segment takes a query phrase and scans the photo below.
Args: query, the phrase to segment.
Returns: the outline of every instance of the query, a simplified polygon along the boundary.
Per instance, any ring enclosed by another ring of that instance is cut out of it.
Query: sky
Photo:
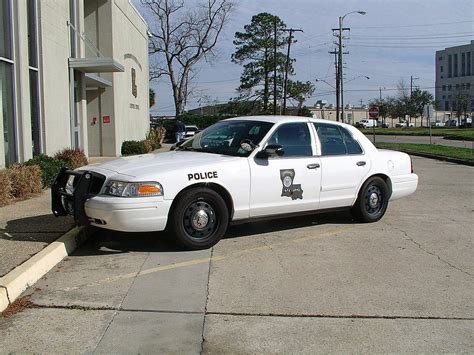
[[[344,26],[352,29],[345,36],[345,50],[350,53],[344,56],[344,103],[354,105],[367,104],[370,100],[379,97],[382,88],[382,97],[397,95],[397,83],[402,79],[409,87],[411,75],[415,86],[434,93],[435,79],[435,52],[445,48],[469,43],[474,37],[474,0],[288,0],[234,0],[235,8],[220,37],[216,49],[217,55],[209,62],[202,62],[196,68],[198,73],[192,85],[195,94],[188,99],[187,110],[218,102],[226,102],[237,95],[236,90],[243,67],[231,62],[231,56],[235,49],[233,42],[235,32],[243,30],[243,26],[250,23],[252,16],[264,11],[279,16],[288,27],[299,28],[305,31],[295,33],[296,43],[291,46],[291,56],[296,59],[294,80],[311,81],[317,86],[312,96],[304,103],[312,107],[319,99],[335,104],[335,93],[331,85],[335,85],[334,55],[327,53],[335,48],[332,28],[338,27],[338,17],[353,11],[365,11],[367,15],[351,14],[344,18]],[[149,83],[156,93],[156,105],[150,109],[152,115],[174,115],[174,106],[168,79],[164,77]],[[139,0],[132,1],[148,21],[151,31],[155,25]],[[185,6],[193,8],[200,0],[184,0]]]

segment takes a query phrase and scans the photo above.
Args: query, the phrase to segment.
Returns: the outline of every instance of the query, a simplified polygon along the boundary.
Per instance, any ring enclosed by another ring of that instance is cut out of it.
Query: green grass
[[[403,151],[409,153],[411,152],[416,153],[423,153],[435,155],[452,158],[460,159],[470,161],[474,161],[474,150],[467,148],[462,148],[445,146],[437,145],[421,144],[401,143],[376,143],[377,148],[396,150]]]
[[[447,139],[462,140],[474,141],[474,128],[432,128],[432,136],[442,136]],[[390,135],[413,136],[429,136],[429,128],[425,127],[418,127],[416,128],[376,128],[374,132],[378,135]],[[372,134],[374,129],[360,129],[365,134]]]

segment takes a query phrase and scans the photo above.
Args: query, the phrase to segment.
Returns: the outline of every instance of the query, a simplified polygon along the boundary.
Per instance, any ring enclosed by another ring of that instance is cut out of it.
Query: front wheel
[[[227,229],[229,221],[229,214],[227,206],[222,197],[216,192],[207,188],[196,188],[186,192],[180,197],[172,211],[171,218],[171,225],[174,233],[179,244],[190,250],[206,249],[211,247],[217,243],[223,236]]]
[[[387,185],[383,179],[379,177],[372,177],[365,182],[360,191],[356,202],[352,208],[351,211],[354,218],[359,221],[368,223],[375,222],[381,219],[385,213],[388,205],[388,200],[390,195]]]

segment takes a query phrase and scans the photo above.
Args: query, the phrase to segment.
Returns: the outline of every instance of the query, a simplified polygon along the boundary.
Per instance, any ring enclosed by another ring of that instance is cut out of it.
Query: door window
[[[321,155],[332,155],[361,154],[363,153],[362,149],[359,144],[351,135],[345,128],[340,127],[336,125],[328,124],[315,124],[316,129],[321,143]]]
[[[282,146],[284,152],[283,157],[306,156],[312,156],[312,148],[310,132],[306,123],[300,122],[293,123],[284,124],[277,128],[269,140],[267,144],[276,144]]]

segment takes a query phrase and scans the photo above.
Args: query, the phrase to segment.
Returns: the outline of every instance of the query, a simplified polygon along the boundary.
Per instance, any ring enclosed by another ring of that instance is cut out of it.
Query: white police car
[[[183,246],[189,249],[210,248],[222,238],[230,222],[305,212],[350,209],[355,219],[362,222],[375,222],[384,215],[389,201],[411,194],[417,189],[418,176],[413,173],[410,157],[403,153],[378,149],[357,129],[349,125],[323,120],[299,117],[277,116],[236,117],[221,121],[200,132],[170,152],[119,158],[105,163],[85,166],[74,171],[62,169],[52,188],[53,212],[56,216],[70,214],[74,215],[77,224],[88,224],[118,231],[161,231],[168,227]]]

